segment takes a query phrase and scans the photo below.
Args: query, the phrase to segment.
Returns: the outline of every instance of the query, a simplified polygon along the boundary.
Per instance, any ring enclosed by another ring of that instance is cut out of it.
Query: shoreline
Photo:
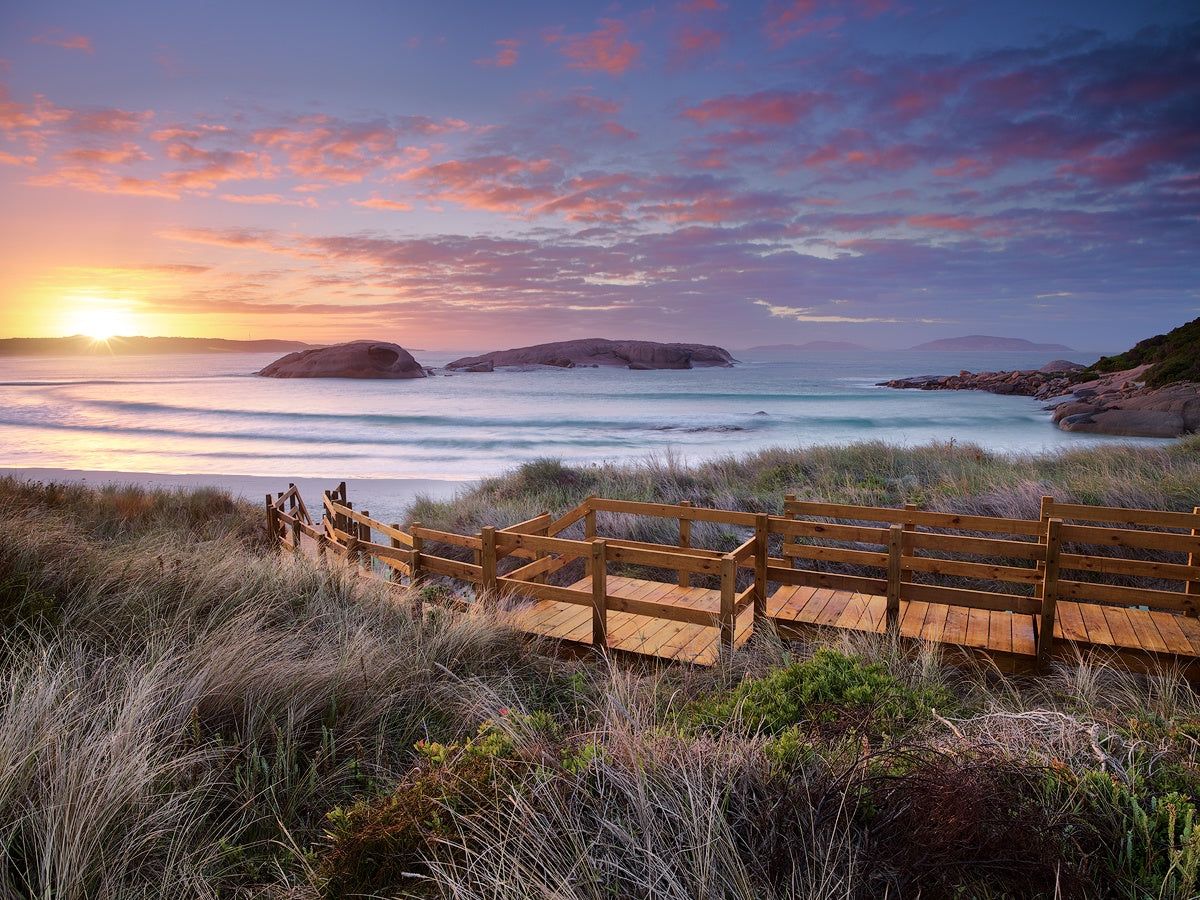
[[[295,483],[309,508],[316,516],[323,491],[337,487],[337,481],[309,477],[293,478],[249,475],[180,473],[174,474],[36,467],[0,467],[0,475],[13,477],[20,481],[74,483],[95,487],[132,485],[145,488],[178,489],[190,490],[208,487],[223,490],[254,503],[263,504],[268,493],[277,494],[286,490],[291,483]],[[440,500],[451,499],[475,483],[471,481],[454,481],[424,478],[347,478],[348,497],[355,507],[370,510],[374,519],[400,522],[418,495]]]

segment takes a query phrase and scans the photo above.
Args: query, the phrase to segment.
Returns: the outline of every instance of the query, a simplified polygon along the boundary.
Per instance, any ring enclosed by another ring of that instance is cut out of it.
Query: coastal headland
[[[1166,333],[1142,341],[1126,352],[1113,357],[1103,357],[1090,366],[1057,359],[1038,369],[974,373],[964,370],[955,375],[910,377],[881,382],[880,386],[904,389],[939,390],[977,390],[1006,395],[1030,396],[1048,401],[1047,409],[1052,411],[1052,421],[1065,431],[1107,435],[1169,438],[1200,431],[1200,318]]]

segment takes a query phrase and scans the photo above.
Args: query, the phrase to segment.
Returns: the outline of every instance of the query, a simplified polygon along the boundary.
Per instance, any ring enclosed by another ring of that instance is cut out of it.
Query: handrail
[[[268,536],[278,545],[294,552],[334,553],[365,566],[371,558],[414,580],[424,574],[439,574],[473,583],[486,591],[506,591],[592,606],[595,638],[607,639],[607,612],[627,612],[701,624],[719,624],[722,644],[731,645],[737,617],[753,605],[756,616],[765,616],[768,584],[803,585],[885,596],[889,628],[895,628],[902,599],[1039,615],[1037,658],[1044,662],[1051,650],[1056,605],[1064,600],[1124,606],[1142,606],[1195,615],[1200,604],[1200,507],[1189,513],[1062,504],[1043,497],[1041,519],[1016,519],[786,499],[783,515],[753,514],[676,504],[589,498],[556,520],[548,511],[503,528],[486,527],[475,536],[426,528],[415,522],[405,528],[380,522],[347,502],[344,487],[323,494],[323,520],[313,523],[295,484],[279,495],[267,495]],[[610,563],[676,570],[685,589],[696,574],[717,578],[720,588],[720,610],[699,610],[609,594],[605,569]],[[597,535],[596,512],[678,519],[679,546]],[[710,522],[754,529],[731,553],[691,546],[692,522]],[[590,592],[545,583],[546,577],[578,559],[585,559],[594,583]],[[425,547],[435,542],[474,551],[474,563],[431,554]],[[801,560],[856,566],[853,574],[796,566]],[[531,560],[501,577],[496,570],[497,561],[513,555]],[[1130,558],[1138,550],[1183,555],[1187,562]],[[573,541],[555,536],[585,518],[587,538]],[[741,568],[754,570],[751,585],[738,592],[733,581]],[[1161,589],[1163,582],[1180,584],[1181,590]],[[984,587],[983,591],[961,586],[972,581]]]

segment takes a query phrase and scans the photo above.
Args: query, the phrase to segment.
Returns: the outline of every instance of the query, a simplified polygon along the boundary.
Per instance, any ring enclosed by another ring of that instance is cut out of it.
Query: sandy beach
[[[268,493],[276,493],[286,490],[290,483],[296,483],[314,515],[323,491],[337,486],[335,481],[315,478],[274,478],[263,476],[199,474],[163,474],[120,471],[82,470],[54,468],[0,468],[0,475],[12,476],[24,481],[81,483],[99,487],[106,485],[135,485],[152,488],[187,489],[215,487],[254,502],[262,503]],[[419,496],[448,500],[470,486],[470,482],[433,479],[401,478],[347,479],[347,496],[357,509],[368,510],[378,521],[402,522],[408,506]]]

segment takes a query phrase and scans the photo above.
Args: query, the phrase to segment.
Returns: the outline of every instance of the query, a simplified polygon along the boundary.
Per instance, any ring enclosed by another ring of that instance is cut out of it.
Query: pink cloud
[[[420,181],[429,188],[428,198],[437,201],[446,200],[468,208],[505,212],[517,212],[552,199],[556,196],[553,183],[557,170],[553,163],[545,159],[527,161],[511,156],[489,156],[465,160],[453,160],[408,171],[397,177],[403,181]]]
[[[517,63],[519,56],[518,50],[520,43],[515,40],[499,40],[494,43],[498,49],[495,56],[479,59],[475,61],[477,65],[504,68],[513,66]]]
[[[57,156],[57,160],[77,165],[90,165],[94,166],[111,165],[130,165],[136,163],[149,161],[151,157],[144,153],[138,145],[130,143],[124,143],[117,147],[102,149],[88,149],[84,148],[69,150]]]
[[[684,0],[676,4],[676,9],[685,13],[710,12],[717,12],[726,10],[728,6],[720,0]]]
[[[402,201],[388,200],[375,196],[367,200],[350,200],[351,204],[360,207],[378,210],[389,211],[411,211],[413,208],[411,204]]]
[[[37,158],[33,156],[26,156],[22,157],[6,152],[0,151],[0,164],[18,166],[31,166],[37,163]]]
[[[226,193],[218,195],[220,199],[234,203],[252,205],[268,205],[299,206],[313,208],[319,207],[314,197],[309,197],[301,199],[289,198],[279,194],[265,194],[239,195]]]
[[[134,112],[115,108],[86,111],[72,111],[66,125],[70,130],[81,133],[126,135],[140,132],[146,122],[153,118],[153,111]]]
[[[765,30],[771,44],[777,47],[803,36],[823,31],[831,31],[845,22],[845,17],[825,10],[823,0],[794,0],[786,5],[773,3],[769,9]]]
[[[629,28],[619,20],[601,19],[602,28],[588,34],[564,36],[556,32],[547,33],[545,37],[548,43],[559,43],[561,53],[569,59],[569,66],[587,71],[601,71],[611,75],[621,75],[636,62],[640,53],[640,47],[625,38]]]
[[[686,26],[672,35],[672,61],[678,65],[703,57],[709,57],[717,55],[724,44],[725,32],[715,29]]]
[[[776,91],[763,91],[748,95],[728,95],[703,101],[698,105],[684,110],[683,115],[701,125],[714,121],[728,121],[746,125],[773,126],[783,126],[794,125],[826,99],[826,95],[813,92]]]
[[[984,221],[977,218],[944,214],[928,214],[908,217],[907,223],[915,227],[944,230],[963,231],[969,231],[978,227]]]
[[[939,177],[954,178],[969,177],[973,178],[986,177],[992,173],[992,167],[973,158],[967,157],[960,157],[950,166],[945,166],[934,170],[933,174]]]
[[[196,167],[167,173],[166,180],[172,186],[196,190],[208,190],[222,182],[274,177],[275,173],[269,155],[244,151],[215,151],[201,150],[183,143],[168,145],[168,155],[175,161],[201,164]]]
[[[52,28],[48,31],[33,37],[31,42],[35,43],[69,49],[82,50],[90,54],[94,53],[91,38],[81,35],[70,34],[58,28]]]

